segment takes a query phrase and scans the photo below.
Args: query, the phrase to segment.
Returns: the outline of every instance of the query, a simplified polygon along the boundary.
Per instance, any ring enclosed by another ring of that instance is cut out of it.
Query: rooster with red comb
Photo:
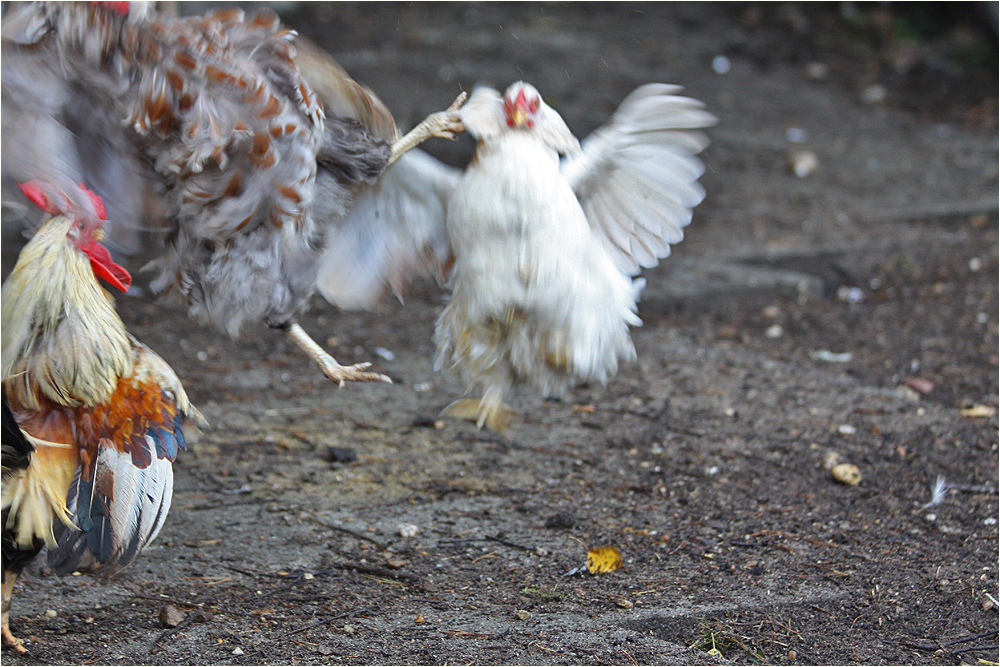
[[[49,184],[33,182],[20,187],[27,197],[51,215],[22,250],[15,266],[2,287],[2,393],[3,424],[2,471],[2,634],[4,645],[23,653],[27,650],[8,628],[13,586],[20,572],[47,544],[49,563],[58,574],[91,568],[111,573],[125,566],[155,538],[166,518],[172,495],[172,462],[186,443],[182,428],[188,419],[205,426],[204,418],[190,403],[181,382],[166,362],[128,333],[100,279],[124,292],[132,280],[126,270],[114,262],[103,244],[104,204],[82,186],[90,205],[85,210],[75,207]]]
[[[459,113],[465,129],[478,140],[475,157],[449,193],[445,226],[455,260],[451,299],[438,320],[436,368],[457,373],[470,389],[482,389],[482,399],[458,399],[444,413],[503,431],[511,412],[502,402],[504,391],[525,384],[547,395],[562,394],[579,381],[607,382],[621,363],[636,357],[628,328],[639,325],[636,301],[645,281],[631,278],[670,253],[670,245],[679,242],[705,192],[697,181],[705,168],[696,156],[709,141],[699,130],[716,122],[700,101],[678,95],[680,86],[645,84],[628,96],[608,122],[580,143],[531,83],[515,82],[502,94],[491,88],[479,87]]]

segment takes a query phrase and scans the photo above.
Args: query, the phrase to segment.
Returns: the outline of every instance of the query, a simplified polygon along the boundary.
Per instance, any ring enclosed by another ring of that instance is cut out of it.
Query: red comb
[[[18,188],[24,193],[26,197],[42,210],[50,214],[54,215],[61,212],[43,191],[36,181],[32,181],[24,184],[18,184]]]
[[[106,220],[106,209],[101,198],[93,192],[87,188],[82,183],[78,183],[80,187],[89,198],[93,206],[95,213],[100,220]]]
[[[72,205],[59,191],[36,180],[22,184],[18,184],[19,189],[24,193],[26,197],[42,210],[51,215],[56,215],[70,212]],[[106,220],[106,208],[101,198],[82,184],[78,183],[80,188],[90,201],[95,216],[102,221]],[[60,198],[59,204],[49,196],[46,191],[52,192]]]
[[[88,232],[85,243],[79,246],[90,260],[93,271],[97,275],[122,292],[126,292],[131,283],[131,277],[127,270],[114,262],[108,250],[92,238]],[[79,207],[73,204],[57,190],[39,180],[17,185],[29,200],[51,215],[67,214],[74,208],[79,211]],[[94,229],[100,228],[106,219],[106,208],[101,198],[79,182],[80,188],[89,200],[93,209],[94,220],[89,212],[83,212],[89,228]],[[46,193],[46,189],[62,200],[59,205]]]

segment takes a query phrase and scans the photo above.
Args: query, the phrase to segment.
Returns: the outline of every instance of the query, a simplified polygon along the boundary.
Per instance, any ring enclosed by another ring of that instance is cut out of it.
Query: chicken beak
[[[511,118],[515,127],[523,127],[526,123],[527,115],[523,107],[519,105],[516,105],[511,114]]]

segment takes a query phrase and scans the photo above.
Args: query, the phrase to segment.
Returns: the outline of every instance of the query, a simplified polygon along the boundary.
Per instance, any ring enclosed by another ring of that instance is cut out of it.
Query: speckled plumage
[[[389,146],[354,120],[327,119],[319,100],[296,66],[292,35],[269,9],[247,18],[237,9],[220,10],[203,17],[171,20],[149,15],[132,19],[93,5],[42,4],[34,8],[33,29],[22,28],[20,41],[4,40],[5,173],[22,179],[42,177],[71,193],[76,182],[88,182],[110,205],[109,239],[125,250],[137,246],[129,231],[158,226],[166,239],[165,251],[152,266],[159,272],[153,287],[186,301],[195,317],[235,336],[251,320],[283,325],[302,313],[313,291],[323,222],[313,215],[316,176],[321,164],[329,165],[337,182],[351,183],[377,177],[388,159]],[[86,125],[83,134],[68,132],[60,123],[67,107],[77,107],[93,118],[103,115],[117,120]],[[143,199],[132,196],[135,191],[159,192],[161,219],[152,218]],[[107,180],[106,165],[115,164],[125,179]],[[44,87],[33,84],[38,71],[47,74]],[[85,143],[98,150],[85,156],[78,153]],[[31,126],[43,131],[39,134],[18,131]]]
[[[234,337],[254,321],[287,330],[333,380],[388,380],[382,375],[360,372],[364,365],[343,368],[311,342],[296,322],[309,305],[321,264],[341,264],[343,258],[323,252],[324,244],[337,245],[344,217],[353,213],[352,198],[366,194],[387,167],[412,142],[398,141],[393,117],[375,95],[352,80],[331,58],[282,26],[273,11],[264,8],[248,18],[239,9],[221,9],[200,17],[170,19],[137,9],[133,3],[27,3],[4,16],[3,69],[4,180],[46,180],[84,208],[76,183],[85,183],[105,199],[109,207],[108,242],[126,254],[142,249],[140,230],[155,232],[164,248],[148,267],[156,272],[153,289],[185,305],[190,315]],[[457,121],[439,114],[418,135],[450,136]],[[419,262],[419,249],[398,254],[403,264]],[[368,217],[354,217],[363,227]]]

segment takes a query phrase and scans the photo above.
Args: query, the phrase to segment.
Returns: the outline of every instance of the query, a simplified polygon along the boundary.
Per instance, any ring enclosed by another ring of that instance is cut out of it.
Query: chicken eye
[[[540,106],[540,98],[535,98],[530,102],[529,108],[532,113],[537,112]]]

